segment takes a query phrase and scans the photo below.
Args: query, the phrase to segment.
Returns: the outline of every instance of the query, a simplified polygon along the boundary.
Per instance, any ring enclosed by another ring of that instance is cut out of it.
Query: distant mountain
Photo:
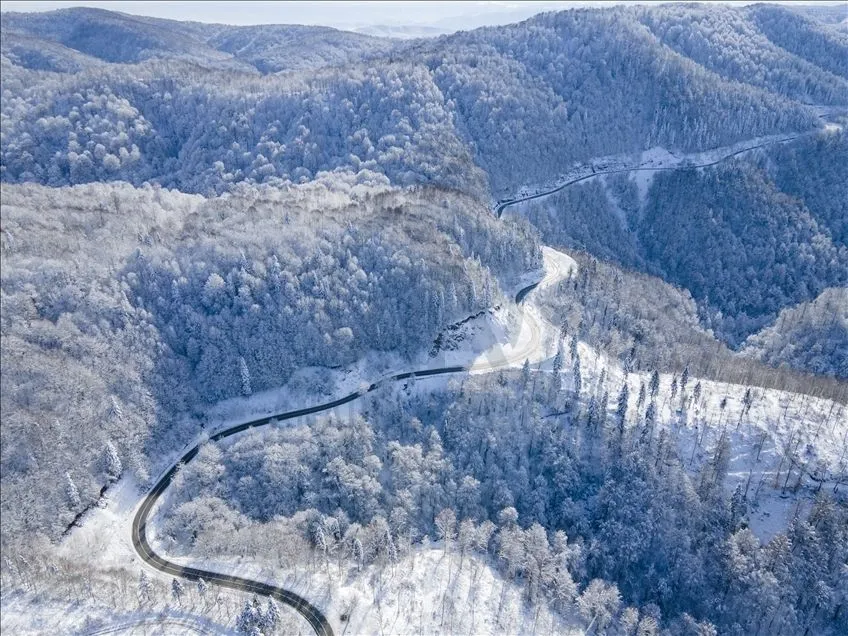
[[[785,366],[821,375],[827,375],[848,380],[848,288],[828,288],[812,301],[800,304],[781,311],[774,323],[746,340],[742,352],[746,355],[775,366]]]
[[[223,192],[241,181],[271,183],[308,180],[321,171],[343,170],[380,172],[395,184],[434,183],[483,197],[508,195],[525,184],[549,181],[577,162],[601,155],[642,150],[658,145],[671,149],[701,150],[761,135],[811,129],[821,124],[809,104],[848,105],[848,81],[832,58],[847,50],[836,36],[819,31],[825,27],[778,7],[779,26],[760,31],[771,14],[733,7],[711,11],[690,5],[576,10],[539,15],[522,23],[411,41],[391,40],[315,27],[283,26],[233,27],[142,18],[98,10],[78,9],[36,14],[3,14],[4,69],[2,179],[10,182],[33,181],[54,185],[106,180],[149,181],[191,192]],[[804,43],[785,44],[789,36],[806,39]],[[51,74],[44,70],[77,73],[72,76]]]
[[[126,64],[139,62],[154,57],[175,56],[182,55],[202,60],[225,60],[228,55],[217,52],[205,43],[204,36],[216,32],[215,26],[198,25],[125,14],[93,8],[74,8],[40,13],[4,13],[3,18],[3,33],[21,34],[60,44],[66,47],[106,62]]]
[[[411,39],[429,37],[434,37],[451,33],[454,30],[437,26],[419,25],[368,25],[353,29],[357,33],[378,37],[401,39]]]
[[[834,26],[848,23],[848,7],[843,3],[839,3],[835,5],[811,5],[799,3],[790,7],[794,11],[808,18],[827,25]]]
[[[283,26],[269,25],[236,27],[223,25],[183,22],[130,15],[98,9],[74,8],[34,14],[3,13],[3,36],[12,38],[9,47],[22,35],[45,42],[44,47],[49,48],[53,43],[106,62],[128,64],[155,58],[185,58],[209,67],[226,67],[247,70],[252,67],[264,74],[293,69],[313,69],[321,66],[346,64],[391,49],[391,42],[325,27],[289,25]],[[20,64],[28,68],[43,69],[32,57],[16,56]],[[47,70],[65,71],[59,63]]]
[[[373,57],[391,49],[393,44],[386,40],[324,27],[262,25],[264,26],[232,27],[223,29],[206,42],[215,49],[231,54],[237,59],[253,66],[262,73],[271,73],[286,70],[301,70],[348,64],[369,57]]]

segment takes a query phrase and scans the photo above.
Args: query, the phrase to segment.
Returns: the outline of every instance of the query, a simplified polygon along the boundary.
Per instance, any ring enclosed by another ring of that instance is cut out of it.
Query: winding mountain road
[[[147,526],[148,520],[162,494],[168,489],[181,467],[193,460],[201,448],[199,444],[189,450],[172,466],[161,477],[143,499],[134,517],[132,525],[132,541],[135,551],[146,564],[165,574],[193,581],[201,579],[208,583],[239,591],[270,597],[292,608],[305,618],[318,636],[332,636],[334,632],[326,616],[306,599],[291,591],[259,581],[198,568],[186,567],[170,561],[155,552],[147,538]],[[422,377],[495,369],[522,361],[539,348],[541,343],[541,328],[534,317],[525,312],[524,316],[531,331],[530,337],[527,342],[495,360],[479,360],[469,365],[448,366],[394,374],[373,383],[365,389],[350,394],[330,402],[260,418],[224,429],[208,438],[215,442],[256,427],[328,411],[353,401],[388,384],[405,380],[413,376]],[[546,257],[546,273],[542,280],[526,286],[516,293],[515,303],[520,305],[537,286],[551,284],[563,275],[562,268],[555,259]]]
[[[548,196],[575,184],[598,176],[612,174],[634,172],[654,172],[711,167],[741,154],[765,147],[786,143],[813,132],[819,132],[817,130],[778,139],[774,139],[740,149],[729,153],[713,161],[701,164],[677,164],[672,166],[638,167],[627,167],[593,172],[576,178],[545,191],[504,201],[497,204],[495,211],[497,217],[501,216],[505,208],[524,202]]]
[[[141,502],[132,523],[132,540],[135,551],[146,564],[165,574],[193,581],[202,579],[208,583],[239,591],[270,597],[292,608],[305,618],[318,636],[332,636],[334,632],[326,616],[306,599],[291,591],[259,581],[198,568],[183,566],[168,560],[155,552],[147,538],[147,522],[160,497],[168,488],[181,467],[191,461],[201,449],[199,444],[189,450],[163,474]],[[256,427],[328,411],[353,401],[388,384],[405,380],[413,376],[422,377],[497,369],[522,361],[541,347],[541,326],[530,311],[524,311],[524,319],[530,330],[530,336],[527,342],[506,353],[502,350],[496,359],[491,356],[468,365],[448,366],[394,374],[373,383],[365,389],[326,403],[264,417],[227,428],[209,437],[210,441],[215,442]],[[604,174],[645,171],[665,171],[713,166],[732,157],[759,148],[790,141],[798,136],[769,141],[732,152],[714,161],[698,165],[681,165],[658,167],[633,167],[594,172],[571,180],[547,191],[502,202],[497,205],[496,213],[499,218],[505,208],[516,204],[550,195],[582,181]],[[551,284],[564,275],[563,267],[546,254],[546,274],[542,280],[526,286],[517,292],[515,302],[520,305],[534,289],[541,285]]]

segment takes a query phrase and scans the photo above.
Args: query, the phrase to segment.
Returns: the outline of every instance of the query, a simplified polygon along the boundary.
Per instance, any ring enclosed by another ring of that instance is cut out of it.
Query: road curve
[[[798,135],[772,140],[738,150],[725,155],[714,161],[702,164],[678,164],[673,166],[657,167],[643,167],[621,168],[594,172],[574,179],[548,190],[534,194],[504,201],[497,204],[495,211],[497,217],[501,217],[503,210],[507,207],[520,203],[544,197],[555,193],[577,183],[602,175],[632,172],[653,172],[710,167],[736,156],[750,151],[765,147],[789,142],[809,133],[803,133]]]
[[[245,578],[181,565],[169,561],[156,553],[148,541],[146,531],[148,518],[160,497],[170,485],[181,467],[191,461],[201,449],[199,444],[189,450],[161,476],[142,501],[133,520],[132,529],[132,540],[134,548],[142,560],[148,565],[168,575],[194,581],[201,579],[208,583],[235,590],[273,598],[300,613],[309,623],[318,636],[333,636],[332,627],[321,611],[301,596],[284,588]],[[395,374],[374,383],[362,391],[355,392],[327,403],[264,417],[227,428],[209,437],[209,441],[217,441],[256,427],[264,426],[274,421],[279,422],[330,410],[353,401],[387,384],[408,379],[413,376],[422,377],[467,372],[471,370],[473,365],[435,368]],[[515,301],[518,305],[541,283],[537,282],[523,288],[516,293]],[[510,361],[506,361],[491,367],[502,366]]]

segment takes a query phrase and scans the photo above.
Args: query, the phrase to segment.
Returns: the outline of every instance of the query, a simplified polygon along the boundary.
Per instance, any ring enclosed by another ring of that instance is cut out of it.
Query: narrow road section
[[[741,154],[765,147],[789,142],[811,133],[806,133],[774,140],[774,139],[755,145],[746,147],[732,152],[708,163],[698,164],[683,163],[670,166],[646,167],[628,167],[597,171],[578,177],[545,191],[500,202],[495,209],[496,216],[501,217],[504,209],[517,204],[551,195],[577,183],[602,175],[633,172],[656,172],[711,167]],[[819,132],[817,128],[814,132]]]
[[[189,450],[161,477],[144,498],[135,515],[132,526],[132,540],[135,551],[146,564],[168,575],[194,581],[201,579],[208,583],[242,592],[270,597],[292,608],[305,618],[318,636],[332,636],[334,632],[329,622],[322,612],[308,601],[292,591],[262,582],[240,577],[192,567],[186,567],[170,561],[156,553],[148,541],[146,531],[148,519],[159,499],[171,484],[181,467],[193,460],[201,448],[199,444]],[[388,384],[409,379],[413,376],[424,377],[481,370],[479,365],[468,365],[437,368],[395,374],[373,383],[367,388],[327,403],[264,417],[227,428],[209,437],[210,441],[216,442],[253,428],[327,411],[353,401]],[[516,293],[515,304],[520,304],[541,283],[537,282],[523,288]],[[494,368],[512,363],[511,358],[500,363],[489,365]]]

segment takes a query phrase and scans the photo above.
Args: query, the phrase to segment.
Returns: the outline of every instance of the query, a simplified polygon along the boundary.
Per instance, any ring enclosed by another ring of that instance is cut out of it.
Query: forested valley
[[[316,615],[335,633],[547,633],[637,635],[842,634],[848,632],[848,89],[848,30],[833,6],[651,4],[544,12],[522,22],[422,38],[397,39],[304,25],[237,26],[168,20],[87,8],[3,14],[0,26],[0,437],[3,630],[11,633],[94,632],[171,620],[179,628],[266,636],[316,629]],[[246,594],[182,571],[187,565],[299,594],[315,608]],[[282,413],[341,401],[344,405],[281,419]],[[159,559],[174,566],[165,575],[136,535],[139,530]]]
[[[746,338],[758,339],[757,332],[769,328],[768,340],[785,339],[807,312],[789,310],[802,303],[811,303],[831,288],[845,288],[848,258],[845,223],[848,218],[848,137],[842,132],[824,132],[814,136],[738,157],[708,168],[656,172],[642,194],[634,172],[594,178],[547,197],[518,206],[507,214],[527,218],[538,228],[545,243],[583,251],[596,258],[664,279],[686,293],[695,303],[696,321],[733,349],[755,350],[744,346]],[[848,328],[843,311],[837,310],[817,320],[827,323],[827,337],[819,339],[816,354],[794,354],[773,343],[771,355],[759,356],[762,360],[845,379]],[[829,297],[841,298],[838,290],[829,293]]]
[[[115,184],[58,189],[3,185],[3,405],[4,533],[43,532],[54,539],[119,474],[124,463],[144,484],[149,478],[150,459],[196,435],[205,404],[286,384],[292,372],[302,366],[333,367],[348,364],[369,350],[410,353],[429,348],[441,328],[499,302],[500,284],[540,265],[538,241],[527,225],[498,223],[484,207],[464,197],[441,191],[404,191],[346,176],[331,175],[288,190],[248,189],[221,199]],[[68,498],[66,483],[77,493]],[[108,460],[117,450],[118,462]]]

